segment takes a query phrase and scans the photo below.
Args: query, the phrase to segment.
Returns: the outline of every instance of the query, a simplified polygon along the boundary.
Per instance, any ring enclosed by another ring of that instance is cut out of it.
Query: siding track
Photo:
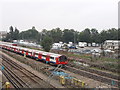
[[[24,68],[18,64],[8,58],[3,55],[2,56],[3,62],[2,63],[5,68],[5,70],[3,70],[4,75],[8,78],[10,79],[8,80],[12,83],[15,88],[55,88],[55,87],[47,83],[40,78]]]

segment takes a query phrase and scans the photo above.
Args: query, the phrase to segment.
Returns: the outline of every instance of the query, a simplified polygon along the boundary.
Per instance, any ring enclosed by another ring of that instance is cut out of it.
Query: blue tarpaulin
[[[2,66],[1,69],[4,70],[4,66]]]
[[[64,76],[66,80],[67,79],[73,79],[74,77],[69,76],[69,74],[64,72],[56,71],[54,71],[53,74],[57,76]]]
[[[67,76],[68,74],[67,73],[55,71],[54,73],[53,71],[53,74],[58,76],[62,75],[63,76]]]
[[[65,79],[73,79],[75,77],[65,77]]]

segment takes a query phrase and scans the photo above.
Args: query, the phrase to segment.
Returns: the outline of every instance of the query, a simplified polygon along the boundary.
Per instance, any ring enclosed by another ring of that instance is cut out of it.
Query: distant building
[[[0,39],[2,39],[6,37],[7,36],[7,32],[5,31],[0,31]]]
[[[80,47],[84,47],[88,45],[87,44],[86,42],[78,42],[78,46]]]
[[[104,46],[104,49],[116,50],[117,49],[120,47],[120,40],[106,40],[104,43],[103,48]]]
[[[62,46],[63,45],[59,43],[55,43],[52,45],[52,49],[60,49]]]
[[[96,43],[92,42],[94,43],[90,44],[94,47],[96,46]]]
[[[94,43],[94,42],[90,44],[94,47],[99,47],[99,44],[98,43]]]
[[[66,45],[69,47],[73,46],[73,42],[70,42]]]
[[[93,45],[90,43],[88,43],[88,46],[91,47]]]

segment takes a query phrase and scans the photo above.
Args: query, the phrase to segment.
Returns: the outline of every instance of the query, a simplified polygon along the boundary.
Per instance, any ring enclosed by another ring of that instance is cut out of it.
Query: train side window
[[[38,55],[38,53],[35,53],[35,55]]]
[[[54,57],[50,57],[50,59],[54,59]]]
[[[46,55],[41,55],[44,57],[46,57]]]
[[[33,52],[29,52],[27,53],[31,53]]]

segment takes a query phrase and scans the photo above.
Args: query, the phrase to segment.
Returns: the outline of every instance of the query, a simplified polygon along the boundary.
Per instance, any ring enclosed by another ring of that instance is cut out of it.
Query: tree
[[[118,32],[117,37],[119,41],[120,39],[120,27],[117,32]]]
[[[9,29],[10,30],[9,34],[10,32],[12,35],[13,31],[13,27],[11,25]]]
[[[9,33],[10,37],[10,41],[12,41],[14,37],[14,31],[12,26],[11,25],[9,29],[11,31]]]
[[[62,30],[61,32],[60,28],[55,28],[57,29],[53,29],[50,31],[48,31],[49,36],[53,39],[53,42],[58,43],[56,42],[62,41]]]
[[[79,41],[84,42],[91,43],[91,33],[89,28],[86,28],[84,31],[80,32],[79,37]]]
[[[19,31],[15,26],[15,31],[11,25],[9,29],[10,30],[9,34],[8,32],[6,38],[2,39],[5,41],[9,41],[12,42],[14,40],[18,40],[19,38]]]
[[[99,37],[99,35],[98,30],[94,29],[89,30],[91,31],[91,35],[90,39],[91,37],[91,42],[94,42],[99,43],[100,42]]]
[[[22,39],[30,41],[34,41],[37,42],[38,40],[39,38],[40,40],[39,32],[34,28],[36,27],[32,27],[32,29],[28,29],[27,31],[22,31],[19,35],[21,40]]]
[[[41,45],[45,51],[49,52],[52,46],[52,38],[47,36],[45,36],[42,41],[41,44]]]
[[[10,42],[10,33],[7,33],[6,37],[1,39],[3,40],[1,41]]]
[[[117,29],[113,28],[106,30],[102,30],[99,34],[98,30],[94,29],[94,28],[90,30],[91,29],[87,28],[81,32],[78,32],[73,29],[64,29],[63,31],[59,28],[55,28],[51,30],[49,30],[43,29],[42,32],[38,32],[34,26],[32,28],[25,31],[23,31],[19,33],[19,31],[15,26],[15,31],[14,29],[11,25],[9,28],[10,32],[8,33],[7,34],[6,38],[2,39],[5,41],[10,41],[14,40],[21,39],[29,41],[37,42],[38,43],[42,41],[43,41],[44,38],[48,36],[49,37],[51,38],[53,43],[59,43],[57,42],[62,41],[66,43],[71,42],[78,43],[79,41],[84,42],[91,43],[93,42],[98,43],[102,43],[106,40],[120,40],[120,38],[118,37],[120,34],[120,29]]]
[[[107,37],[112,40],[117,40],[118,36],[118,30],[114,28],[110,28],[112,29],[107,30]]]
[[[70,42],[74,42],[74,35],[75,31],[72,29],[68,30],[70,29],[64,29],[63,34],[63,42],[67,42],[66,43]]]
[[[38,36],[39,36],[39,39],[40,43],[43,41],[44,37],[48,35],[48,31],[45,29],[43,29],[42,32],[40,32]]]
[[[19,31],[15,26],[15,31],[13,33],[13,40],[18,40],[19,38]]]

